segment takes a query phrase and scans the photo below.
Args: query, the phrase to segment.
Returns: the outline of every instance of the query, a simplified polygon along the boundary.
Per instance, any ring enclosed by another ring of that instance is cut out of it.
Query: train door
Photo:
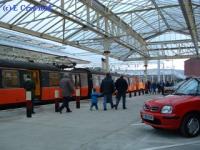
[[[77,73],[73,74],[72,73],[72,78],[76,89],[81,89],[80,75],[81,74],[75,74]]]
[[[40,99],[41,93],[40,77],[40,73],[39,70],[30,70],[32,79],[34,81],[35,85],[35,90],[34,94],[36,98]]]

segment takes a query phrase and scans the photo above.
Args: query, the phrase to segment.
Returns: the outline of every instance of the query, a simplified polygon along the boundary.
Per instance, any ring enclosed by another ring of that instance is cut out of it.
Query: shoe
[[[32,114],[35,114],[35,112],[32,112]]]
[[[126,107],[122,109],[127,109],[127,107]]]
[[[71,110],[67,110],[66,112],[73,112]]]
[[[107,111],[107,109],[104,109],[104,111]]]
[[[59,110],[60,114],[62,114],[62,110]]]

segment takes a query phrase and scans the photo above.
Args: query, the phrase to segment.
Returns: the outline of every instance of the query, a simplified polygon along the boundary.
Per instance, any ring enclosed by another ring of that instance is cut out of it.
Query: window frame
[[[1,70],[2,82],[2,88],[20,88],[20,81],[19,70],[13,69],[3,69]],[[11,87],[10,85],[8,86],[5,79],[5,73],[7,72],[15,72],[16,73],[16,77],[17,81],[16,80],[16,85],[14,86],[12,85]]]
[[[49,81],[49,85],[48,83],[49,87],[58,87],[59,85],[60,80],[60,76],[61,76],[59,72],[50,72],[48,73]],[[57,84],[51,84],[52,80],[50,79],[56,79],[54,78],[50,78],[52,77],[51,74],[57,74],[58,79],[57,80]]]

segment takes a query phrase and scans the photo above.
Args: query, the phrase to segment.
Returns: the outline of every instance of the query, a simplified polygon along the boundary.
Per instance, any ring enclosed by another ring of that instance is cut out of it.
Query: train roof
[[[74,72],[78,72],[76,73],[85,72],[95,74],[99,74],[104,75],[107,73],[100,71],[92,70],[89,68],[75,68],[71,71]],[[111,76],[119,76],[123,75],[125,77],[133,77],[133,75],[129,75],[116,73],[110,72]]]
[[[9,60],[0,59],[0,67],[18,68],[27,69],[35,69],[48,70],[57,71],[62,70],[57,67],[53,65],[47,64],[38,63],[30,62],[21,61]]]

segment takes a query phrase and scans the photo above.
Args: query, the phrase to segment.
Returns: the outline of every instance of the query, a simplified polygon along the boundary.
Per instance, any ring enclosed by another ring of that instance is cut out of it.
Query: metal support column
[[[144,64],[145,69],[144,72],[144,82],[147,82],[147,73],[148,61],[149,60],[145,59]]]
[[[166,79],[164,78],[166,78],[165,73],[165,65],[163,61],[163,79],[162,79],[165,84]]]
[[[105,72],[109,72],[109,57],[110,51],[104,51],[105,59]]]
[[[146,93],[148,93],[148,86],[147,79],[148,81],[147,76],[147,71],[148,61],[146,58],[144,61],[144,68],[145,66],[144,75],[144,84],[145,86],[143,91],[142,91],[144,95],[144,91]]]
[[[157,82],[160,82],[160,59],[158,59],[157,66]]]
[[[108,72],[109,72],[109,55],[110,53],[109,48],[110,42],[109,44],[109,39],[105,39],[104,42],[104,46],[105,52],[104,50],[105,60],[105,71]]]

